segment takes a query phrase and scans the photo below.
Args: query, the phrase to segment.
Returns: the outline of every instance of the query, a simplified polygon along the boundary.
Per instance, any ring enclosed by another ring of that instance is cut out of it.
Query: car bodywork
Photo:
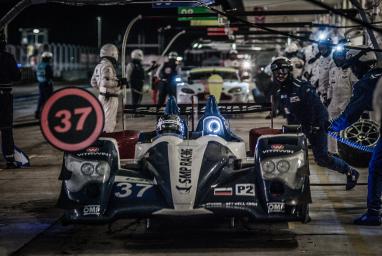
[[[197,96],[198,100],[202,102],[207,100],[208,96],[210,92],[209,87],[207,80],[211,75],[216,74],[220,75],[223,79],[223,85],[221,95],[221,102],[238,103],[244,103],[248,101],[249,97],[249,83],[240,81],[239,75],[237,70],[233,68],[219,67],[202,67],[198,68],[194,68],[189,71],[187,81],[181,80],[183,81],[177,84],[177,102],[181,104],[186,104],[191,103],[191,96]]]
[[[246,216],[256,220],[272,220],[285,221],[300,220],[304,221],[308,218],[310,200],[309,171],[306,140],[302,133],[261,136],[258,140],[255,155],[246,156],[245,142],[230,131],[229,124],[219,112],[214,97],[210,96],[203,116],[199,121],[196,130],[184,136],[169,133],[161,134],[155,132],[141,133],[135,146],[133,159],[120,159],[118,143],[114,138],[100,138],[90,147],[79,152],[65,154],[60,178],[63,182],[59,202],[60,207],[66,209],[65,221],[71,223],[109,223],[120,218],[150,218],[154,216],[162,216],[217,215],[229,217]],[[170,97],[165,113],[179,114],[174,98]]]

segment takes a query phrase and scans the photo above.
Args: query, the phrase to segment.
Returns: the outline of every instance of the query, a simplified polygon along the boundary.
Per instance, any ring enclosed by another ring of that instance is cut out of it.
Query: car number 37
[[[125,198],[130,196],[134,194],[135,194],[135,196],[135,197],[140,198],[145,194],[145,192],[153,186],[152,184],[140,184],[122,183],[118,183],[116,186],[118,191],[114,193],[115,196],[119,198]],[[133,189],[134,185],[137,189]],[[132,193],[136,191],[137,191],[136,194],[134,193]]]

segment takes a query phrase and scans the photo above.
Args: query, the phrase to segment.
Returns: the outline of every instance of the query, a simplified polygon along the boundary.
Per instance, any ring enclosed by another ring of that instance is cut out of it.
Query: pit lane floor
[[[58,177],[62,160],[62,153],[54,149],[43,140],[38,126],[15,128],[15,143],[28,153],[33,167],[29,169],[9,170],[1,169],[5,162],[0,162],[0,255],[69,255],[159,255],[382,255],[382,231],[381,227],[358,227],[351,224],[353,218],[364,212],[366,192],[366,185],[360,185],[348,193],[344,189],[345,176],[317,167],[310,155],[313,204],[311,206],[311,222],[306,225],[298,222],[271,224],[251,224],[238,220],[235,228],[231,229],[229,220],[194,219],[160,220],[152,220],[152,228],[146,231],[144,220],[119,220],[110,227],[106,225],[96,226],[85,225],[75,226],[62,226],[60,222],[62,211],[54,207],[61,187]],[[265,113],[244,116],[230,120],[232,130],[248,143],[248,130],[255,127],[269,126],[269,120],[264,119]],[[155,118],[145,117],[126,120],[126,129],[153,130]],[[361,169],[360,182],[364,184],[367,179],[367,169]],[[279,127],[283,123],[283,119],[275,119],[275,126]]]

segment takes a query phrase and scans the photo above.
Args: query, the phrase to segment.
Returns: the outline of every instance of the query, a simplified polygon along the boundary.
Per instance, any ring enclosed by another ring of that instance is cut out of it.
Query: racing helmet
[[[174,51],[173,51],[169,53],[168,58],[171,59],[175,59],[176,60],[178,56],[178,53]]]
[[[297,55],[297,54],[299,50],[299,49],[298,45],[294,42],[290,43],[285,49],[285,53],[286,57],[290,58],[291,57],[295,55]]]
[[[323,37],[318,40],[318,49],[322,56],[327,57],[329,56],[332,50],[332,43],[333,43],[331,38],[329,37]]]
[[[377,61],[377,57],[374,51],[372,51],[368,50],[368,46],[364,45],[354,46],[358,49],[349,49],[346,54],[346,61],[343,67],[345,68],[350,67],[351,67],[352,71],[359,79],[370,70]]]
[[[345,64],[346,60],[347,48],[346,50],[345,45],[349,42],[345,39],[341,40],[340,40],[336,46],[335,45],[332,57],[334,62],[337,67],[341,67]]]
[[[44,51],[41,56],[42,59],[49,59],[47,58],[51,59],[53,56],[53,54],[52,53],[48,51]]]
[[[100,52],[100,57],[107,57],[114,58],[117,62],[118,60],[118,48],[113,44],[106,44],[102,46]]]
[[[284,85],[287,81],[287,80],[291,78],[291,73],[293,69],[293,66],[291,62],[288,58],[284,57],[278,57],[272,62],[270,67],[273,74],[274,81],[278,83]]]
[[[134,59],[138,60],[143,61],[144,56],[143,51],[139,49],[134,49],[136,50],[133,50],[131,54],[131,58]]]
[[[184,126],[181,118],[177,115],[169,114],[165,114],[159,118],[156,126],[156,130],[158,134],[170,133],[173,134],[184,135]]]

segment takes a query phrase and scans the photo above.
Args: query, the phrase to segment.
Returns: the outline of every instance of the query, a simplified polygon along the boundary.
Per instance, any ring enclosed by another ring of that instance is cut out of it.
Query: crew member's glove
[[[323,104],[327,107],[328,107],[331,101],[332,100],[328,98],[327,94],[322,94],[321,96],[323,100]]]
[[[315,57],[311,58],[308,62],[308,64],[313,64],[319,57],[320,59],[321,54],[319,53],[317,53]]]
[[[328,128],[329,131],[335,132],[339,132],[349,126],[349,125],[346,119],[340,116],[340,117],[334,120],[332,120],[330,126]]]
[[[310,79],[312,76],[312,74],[311,74],[306,71],[305,71],[303,75],[307,80],[311,80]]]
[[[118,84],[121,88],[122,87],[126,86],[127,88],[128,83],[126,78],[119,78],[118,80]]]
[[[319,126],[310,126],[310,130],[309,133],[314,135],[318,133],[321,129]]]

